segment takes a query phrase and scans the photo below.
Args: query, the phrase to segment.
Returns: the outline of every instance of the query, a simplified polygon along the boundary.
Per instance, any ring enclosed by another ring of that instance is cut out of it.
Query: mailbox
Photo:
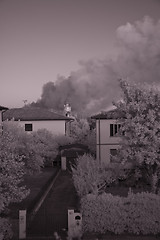
[[[68,239],[70,240],[71,238],[71,240],[75,238],[81,239],[82,235],[82,217],[81,213],[74,211],[74,209],[69,209],[68,212]]]
[[[82,224],[81,218],[81,214],[80,213],[76,214],[78,213],[75,213],[75,225],[79,226],[80,225]]]

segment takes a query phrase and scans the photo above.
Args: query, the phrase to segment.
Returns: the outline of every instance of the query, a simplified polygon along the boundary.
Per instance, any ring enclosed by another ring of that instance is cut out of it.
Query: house
[[[103,112],[94,116],[91,118],[96,120],[96,152],[97,160],[100,162],[109,163],[113,161],[112,156],[116,155],[117,151],[120,147],[120,143],[121,139],[120,134],[120,123],[118,122],[119,116],[118,110],[114,109],[107,112]]]
[[[4,113],[3,117],[3,121],[9,121],[11,120],[18,121],[21,127],[23,127],[26,132],[36,131],[40,129],[45,129],[57,135],[62,134],[66,135],[67,133],[68,135],[70,123],[73,119],[56,113],[55,112],[40,108],[36,108],[24,107],[22,108],[16,108],[10,109],[5,112]]]
[[[3,129],[2,128],[3,114],[4,110],[5,111],[9,109],[6,107],[0,106],[0,135],[2,133]]]

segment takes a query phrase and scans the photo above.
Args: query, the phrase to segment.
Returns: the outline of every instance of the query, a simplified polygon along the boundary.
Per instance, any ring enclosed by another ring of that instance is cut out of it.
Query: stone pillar
[[[65,172],[66,168],[66,157],[65,156],[61,156],[61,170],[64,170]]]
[[[26,210],[20,210],[19,213],[19,239],[25,239],[26,237]]]
[[[74,209],[68,209],[68,239],[71,240],[75,238],[80,239],[81,239],[83,234],[82,233],[82,217],[81,213],[77,212],[74,212]]]

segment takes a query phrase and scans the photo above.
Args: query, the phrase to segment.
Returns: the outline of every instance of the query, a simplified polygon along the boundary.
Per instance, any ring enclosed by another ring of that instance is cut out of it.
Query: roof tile
[[[47,110],[48,109],[36,108],[25,107],[23,108],[16,108],[10,109],[5,112],[4,112],[3,116],[3,120],[9,120],[13,119],[16,121],[20,120],[23,121],[30,121],[47,120],[71,120],[71,118],[69,118],[51,111]]]

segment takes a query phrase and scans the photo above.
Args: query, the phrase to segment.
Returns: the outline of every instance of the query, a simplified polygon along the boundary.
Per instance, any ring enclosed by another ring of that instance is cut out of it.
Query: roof
[[[16,108],[10,109],[5,112],[4,112],[3,116],[3,120],[9,120],[13,119],[16,121],[20,120],[23,121],[30,121],[47,120],[72,120],[71,118],[63,116],[48,110],[47,109],[37,108],[23,107],[25,108]]]
[[[74,149],[81,149],[87,151],[88,151],[88,146],[84,145],[85,144],[74,143],[73,144],[69,144],[65,145],[59,147],[59,150],[63,150]]]
[[[120,119],[118,118],[122,117],[122,112],[120,116],[120,112],[116,109],[114,109],[109,111],[98,113],[100,114],[95,115],[90,118],[95,119]]]
[[[4,110],[8,110],[8,108],[6,107],[4,107],[0,105],[0,111]]]
[[[67,144],[69,145],[61,146],[60,145],[59,149],[61,152],[61,156],[72,157],[70,158],[75,158],[79,155],[83,155],[84,153],[88,153],[89,151],[88,146],[81,144]]]

